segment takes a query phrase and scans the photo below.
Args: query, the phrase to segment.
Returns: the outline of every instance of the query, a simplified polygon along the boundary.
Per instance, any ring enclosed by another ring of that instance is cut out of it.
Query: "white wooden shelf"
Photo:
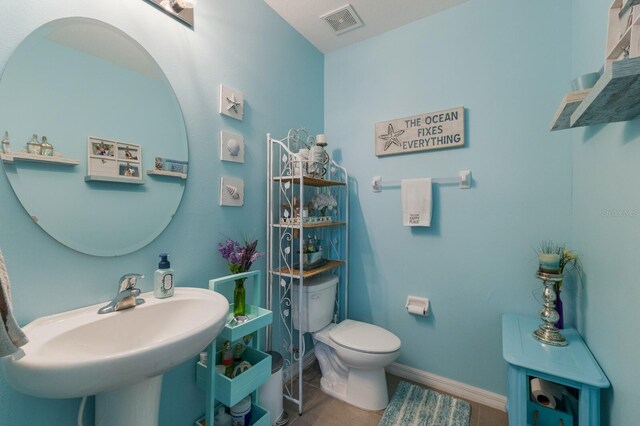
[[[345,226],[347,222],[339,221],[325,221],[323,222],[312,222],[303,224],[303,228],[308,229],[315,228],[319,228],[341,226]],[[282,224],[274,224],[273,227],[279,228],[283,228],[300,229],[300,223],[292,224],[286,224],[280,223]]]
[[[144,181],[135,179],[119,177],[102,176],[96,175],[88,175],[83,179],[87,182],[96,181],[116,183],[136,184],[139,185],[144,184]]]
[[[146,170],[146,174],[149,175],[156,175],[160,176],[177,177],[183,179],[187,179],[187,174],[185,173],[168,171],[160,170]]]
[[[613,46],[609,51],[606,57],[607,60],[616,60],[623,52],[625,47],[630,46],[632,39],[632,30],[634,26],[640,24],[640,16],[634,18],[632,24],[626,29],[624,33],[620,38]]]
[[[14,152],[10,153],[6,153],[0,154],[0,158],[5,162],[9,163],[13,163],[16,161],[46,163],[67,166],[75,166],[80,164],[80,160],[55,156],[48,156],[18,152]]]
[[[640,0],[628,0],[621,8],[619,12],[619,17],[621,17],[627,12],[629,8],[635,5],[640,4]]]
[[[282,176],[280,177],[274,177],[273,180],[277,182],[290,182],[294,184],[299,185],[303,184],[306,186],[321,187],[340,186],[344,186],[347,184],[345,182],[335,181],[316,178],[311,177],[307,176],[301,177]]]

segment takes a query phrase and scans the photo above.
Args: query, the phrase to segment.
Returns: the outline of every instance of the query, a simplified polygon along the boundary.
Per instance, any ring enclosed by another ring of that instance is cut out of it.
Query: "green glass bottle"
[[[246,315],[245,312],[245,294],[244,281],[247,279],[246,278],[235,280],[234,299],[234,317],[242,316]]]

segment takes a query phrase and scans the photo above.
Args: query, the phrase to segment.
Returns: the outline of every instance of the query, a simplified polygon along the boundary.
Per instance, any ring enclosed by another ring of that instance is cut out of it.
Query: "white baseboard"
[[[498,410],[505,411],[507,400],[505,396],[431,373],[398,363],[393,363],[386,368],[387,373],[393,374],[399,377],[412,381],[466,400],[478,403]],[[303,356],[303,370],[312,364],[316,360],[314,349],[312,349]],[[298,365],[296,361],[293,365],[294,378],[297,377]],[[288,371],[284,371],[286,381]]]
[[[393,363],[386,368],[387,372],[395,375],[447,393],[463,399],[481,404],[498,410],[505,411],[505,407],[507,400],[505,396],[440,376],[421,370],[397,363]]]

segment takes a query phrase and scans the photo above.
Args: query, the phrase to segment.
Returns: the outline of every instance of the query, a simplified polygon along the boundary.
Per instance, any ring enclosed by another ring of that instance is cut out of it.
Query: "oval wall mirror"
[[[144,171],[156,169],[156,157],[186,162],[188,158],[187,134],[181,109],[171,85],[159,66],[143,47],[119,29],[99,21],[86,18],[65,18],[47,23],[30,34],[18,47],[9,59],[0,80],[0,131],[8,130],[12,153],[16,158],[3,154],[3,166],[11,186],[28,214],[51,236],[72,249],[95,256],[118,256],[138,250],[152,241],[166,228],[179,206],[184,190],[186,175],[177,173],[148,174]],[[56,155],[80,162],[74,166],[44,162],[20,161],[16,152],[23,151],[34,133],[46,136]],[[93,173],[108,175],[114,172],[118,182],[86,180],[90,161]],[[91,150],[90,140],[107,141],[101,147]]]

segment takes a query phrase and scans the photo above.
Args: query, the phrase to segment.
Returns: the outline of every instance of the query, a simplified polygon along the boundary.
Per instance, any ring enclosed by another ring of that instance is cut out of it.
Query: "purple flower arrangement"
[[[222,257],[228,262],[229,270],[234,274],[250,271],[249,270],[252,264],[259,258],[265,254],[263,253],[257,252],[257,246],[258,240],[254,240],[253,242],[245,242],[243,246],[239,242],[228,239],[224,242],[218,244],[218,249]]]

